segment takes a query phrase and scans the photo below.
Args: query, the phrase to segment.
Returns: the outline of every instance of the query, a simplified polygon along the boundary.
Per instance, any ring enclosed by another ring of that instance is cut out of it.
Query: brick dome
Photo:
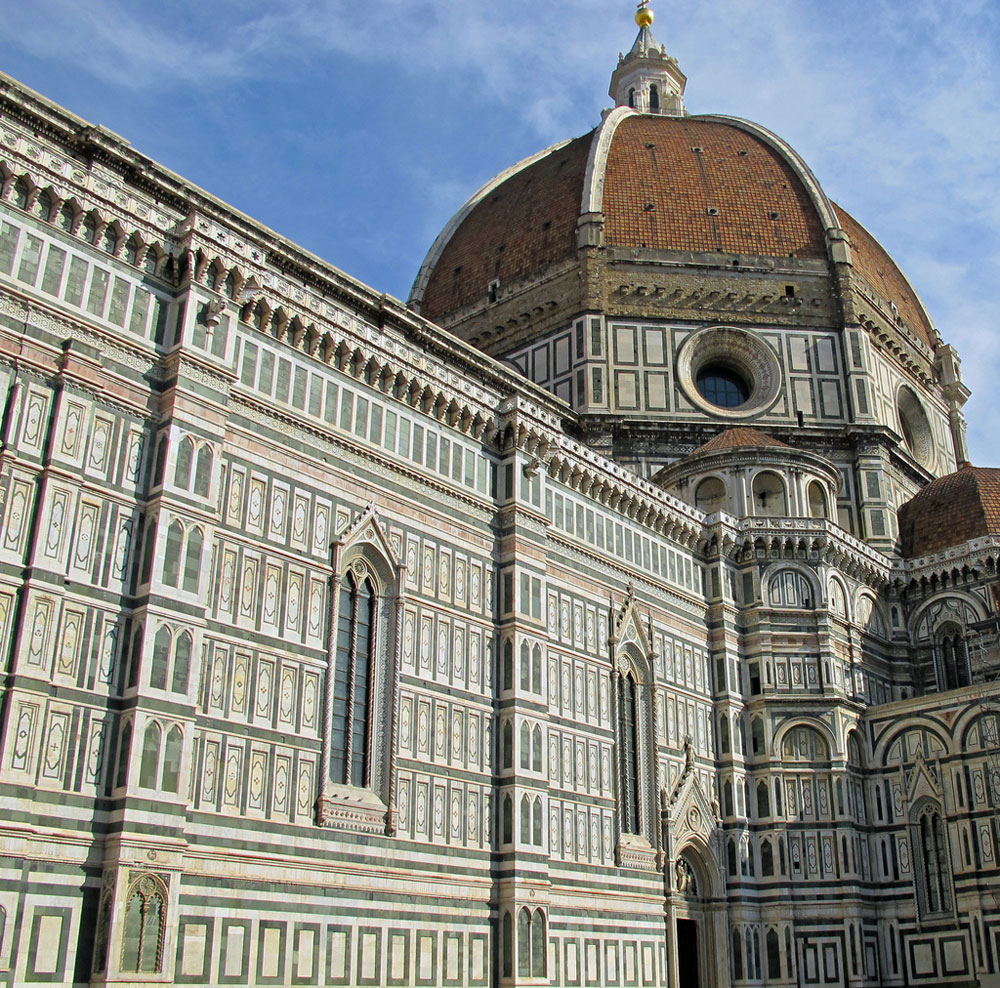
[[[939,551],[985,535],[1000,535],[1000,468],[977,468],[967,464],[956,472],[937,478],[929,483],[898,511],[903,556],[916,557]]]
[[[482,188],[457,213],[430,250],[412,289],[410,303],[428,318],[449,325],[452,315],[487,302],[491,285],[508,290],[549,278],[575,263],[582,245],[580,227],[599,215],[603,247],[659,251],[711,252],[746,257],[827,260],[830,233],[849,243],[856,272],[881,297],[892,304],[921,341],[933,347],[934,330],[913,289],[884,249],[858,222],[828,200],[810,170],[792,148],[760,126],[732,117],[654,115],[618,107],[591,133],[548,149],[508,170]]]

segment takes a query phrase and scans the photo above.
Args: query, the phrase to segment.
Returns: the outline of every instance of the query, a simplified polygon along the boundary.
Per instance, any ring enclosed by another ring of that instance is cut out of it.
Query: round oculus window
[[[677,377],[685,396],[695,406],[717,418],[736,420],[748,419],[766,412],[779,399],[781,383],[781,367],[773,350],[762,338],[751,332],[733,327],[708,327],[691,334],[680,347],[677,362]]]

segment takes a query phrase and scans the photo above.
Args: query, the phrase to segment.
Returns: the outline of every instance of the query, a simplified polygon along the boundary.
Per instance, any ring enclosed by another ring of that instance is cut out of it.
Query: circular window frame
[[[896,411],[899,422],[901,443],[917,463],[926,468],[932,468],[935,460],[935,447],[932,429],[925,409],[914,391],[906,385],[902,385],[897,392],[896,403]]]
[[[678,381],[685,396],[694,407],[720,418],[732,420],[746,420],[763,414],[773,406],[780,395],[782,378],[780,365],[773,351],[759,336],[746,330],[723,326],[705,328],[692,333],[683,343],[678,354],[677,369]],[[697,386],[697,375],[712,365],[720,366],[740,375],[747,383],[750,393],[748,400],[739,406],[726,407],[713,404],[702,395]]]

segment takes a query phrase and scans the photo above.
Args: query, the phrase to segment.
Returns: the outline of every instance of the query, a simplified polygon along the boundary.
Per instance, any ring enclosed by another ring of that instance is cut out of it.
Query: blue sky
[[[452,213],[484,180],[543,146],[590,130],[598,121],[618,52],[631,46],[635,31],[630,0],[477,4],[455,0],[385,0],[371,4],[334,0],[172,0],[153,4],[122,0],[33,0],[0,10],[0,68],[73,111],[126,137],[135,147],[373,287],[405,299],[425,251]],[[1000,289],[1000,5],[993,0],[674,0],[654,0],[655,32],[688,75],[687,109],[750,117],[780,134],[803,155],[828,193],[870,229],[892,253],[924,300],[940,332],[962,354],[964,378],[975,394],[966,407],[973,462],[1000,466],[1000,404],[992,393],[1000,379]]]

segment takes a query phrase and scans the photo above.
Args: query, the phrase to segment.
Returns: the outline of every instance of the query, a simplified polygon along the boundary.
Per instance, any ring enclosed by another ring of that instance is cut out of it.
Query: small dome
[[[1000,535],[1000,468],[977,468],[966,463],[959,471],[934,479],[898,510],[902,555],[909,557],[927,555],[987,535]]]
[[[722,432],[689,455],[694,455],[731,449],[753,447],[776,447],[791,448],[785,443],[757,429],[750,427],[733,427]]]

